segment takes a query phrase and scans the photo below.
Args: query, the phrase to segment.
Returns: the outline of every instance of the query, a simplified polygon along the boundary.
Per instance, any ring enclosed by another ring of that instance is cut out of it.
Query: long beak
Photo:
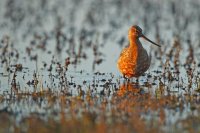
[[[140,37],[142,37],[146,40],[159,47],[162,47],[158,44],[157,44],[149,39],[147,37],[142,34],[142,36]]]

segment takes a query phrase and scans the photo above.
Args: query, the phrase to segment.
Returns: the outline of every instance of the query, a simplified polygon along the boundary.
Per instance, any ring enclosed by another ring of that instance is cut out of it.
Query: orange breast
[[[142,75],[148,69],[150,65],[149,58],[145,49],[136,47],[129,47],[125,49],[124,49],[120,55],[119,59],[118,60],[118,68],[121,73],[126,77],[129,78],[134,77],[138,77]]]
[[[127,48],[125,48],[120,55],[119,59],[118,60],[118,68],[122,74],[129,78],[134,76],[136,71],[137,65],[137,63],[138,53],[136,49],[132,49],[129,47]]]

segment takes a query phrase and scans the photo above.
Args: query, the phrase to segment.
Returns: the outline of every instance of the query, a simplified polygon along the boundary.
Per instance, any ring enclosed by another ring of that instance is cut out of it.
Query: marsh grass
[[[100,133],[108,132],[113,133],[125,133],[134,132],[138,133],[155,132],[200,132],[199,124],[200,124],[199,114],[200,110],[199,101],[200,86],[199,69],[200,65],[199,58],[199,33],[200,17],[198,16],[200,7],[198,0],[159,1],[155,0],[131,1],[127,0],[119,1],[115,0],[101,1],[70,1],[59,0],[59,2],[52,2],[43,0],[33,2],[21,0],[17,1],[10,0],[6,1],[2,0],[0,3],[1,10],[0,15],[0,35],[1,39],[0,50],[0,132],[58,132],[81,133],[91,133],[95,132]],[[118,72],[115,72],[117,57],[122,49],[127,45],[128,41],[126,37],[128,26],[135,24],[142,25],[145,34],[149,35],[157,41],[162,47],[158,49],[151,47],[144,46],[152,56],[151,69],[137,80],[133,79],[128,81],[120,76]]]

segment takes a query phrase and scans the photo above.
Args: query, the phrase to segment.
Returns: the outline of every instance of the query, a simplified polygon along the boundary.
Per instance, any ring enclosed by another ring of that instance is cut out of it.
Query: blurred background
[[[200,4],[198,0],[145,0],[89,0],[85,1],[81,0],[37,0],[0,0],[0,31],[1,45],[0,43],[1,65],[0,72],[2,75],[1,80],[1,84],[5,90],[11,86],[13,74],[17,65],[20,67],[22,72],[18,72],[18,78],[17,82],[23,87],[28,87],[27,82],[33,79],[35,73],[45,82],[44,86],[48,87],[50,83],[48,85],[49,77],[49,72],[55,74],[64,68],[68,77],[77,78],[77,82],[82,81],[85,79],[92,80],[91,74],[98,72],[114,75],[116,78],[122,76],[117,69],[116,63],[122,49],[129,44],[127,36],[128,30],[132,25],[137,25],[141,27],[145,35],[162,46],[160,49],[141,39],[140,39],[144,47],[152,57],[152,61],[151,66],[147,73],[152,73],[154,71],[160,71],[164,70],[163,64],[171,64],[171,67],[175,67],[173,63],[178,61],[178,64],[184,66],[186,63],[189,69],[192,66],[198,66],[200,54],[199,48],[200,44],[199,38],[200,34]],[[179,66],[182,76],[183,79],[187,81],[186,74],[188,69]],[[79,74],[84,72],[84,76]]]
[[[151,129],[153,120],[159,123],[155,129],[163,129],[159,131],[167,131],[171,130],[170,126],[178,127],[182,132],[185,128],[198,130],[199,120],[199,96],[200,88],[199,84],[200,50],[200,0],[55,0],[0,0],[0,109],[0,123],[4,123],[9,118],[10,122],[17,123],[23,118],[25,124],[33,122],[37,125],[32,127],[44,126],[33,119],[25,119],[29,116],[47,119],[52,117],[52,121],[61,119],[69,122],[68,124],[64,123],[63,129],[72,122],[71,130],[82,124],[82,129],[86,129],[84,123],[94,126],[94,121],[103,118],[101,124],[108,129],[115,129],[118,119],[122,127],[129,121],[130,132],[133,128],[141,132],[144,127],[148,130],[142,120],[146,120],[147,124]],[[140,39],[144,47],[152,57],[151,67],[139,80],[140,85],[135,88],[131,85],[123,86],[124,80],[117,69],[117,60],[122,49],[128,46],[128,29],[133,25],[138,25],[143,29],[143,33],[149,38],[162,46],[161,49],[144,40]],[[68,119],[72,116],[78,120],[84,109],[85,113],[83,120],[79,123],[74,119]],[[118,90],[121,90],[122,94],[118,98]],[[196,114],[196,123],[194,124],[193,118]],[[8,132],[11,129],[8,121]],[[139,122],[143,127],[134,124]],[[184,125],[184,119],[189,123]],[[55,127],[55,123],[48,123],[52,125]],[[130,107],[131,112],[125,107]],[[179,126],[179,122],[183,124],[183,126]],[[126,86],[131,88],[127,91]],[[109,126],[109,122],[114,125]],[[22,124],[21,127],[27,127]],[[118,114],[121,110],[122,114]],[[125,128],[120,128],[124,131]]]
[[[200,19],[200,4],[198,0],[175,0],[177,1],[171,0],[122,0],[89,0],[85,1],[81,0],[61,0],[53,1],[43,0],[39,1],[31,0],[1,0],[0,3],[1,7],[0,16],[0,34],[1,40],[5,39],[5,35],[9,37],[10,46],[17,50],[19,56],[18,60],[10,59],[11,64],[21,63],[24,67],[28,67],[32,71],[43,68],[44,63],[48,66],[50,65],[52,59],[63,64],[68,56],[73,65],[70,65],[70,71],[78,71],[95,72],[99,71],[104,72],[111,72],[119,76],[119,73],[116,67],[116,62],[122,49],[128,44],[127,33],[130,26],[137,25],[141,27],[146,36],[164,46],[160,49],[166,53],[167,53],[173,44],[175,37],[182,41],[182,47],[185,48],[189,39],[193,47],[198,47],[199,43],[200,29],[199,31]],[[141,39],[144,47],[152,54],[153,58],[158,57],[155,52],[159,52],[158,48]],[[36,66],[34,61],[28,60],[36,55],[38,62]],[[187,51],[183,50],[181,56],[187,56]],[[164,56],[161,59],[164,63],[166,59]],[[154,69],[153,65],[158,60],[156,59],[152,65],[152,70]],[[4,43],[1,43],[1,47],[3,47]]]
[[[89,81],[93,79],[92,73],[101,73],[111,75],[119,79],[121,75],[117,69],[116,63],[122,49],[129,44],[127,36],[128,30],[132,25],[137,25],[141,27],[145,35],[162,46],[160,49],[141,39],[143,45],[152,56],[152,61],[151,66],[147,73],[152,74],[153,71],[163,71],[166,67],[162,64],[168,64],[172,69],[176,68],[175,72],[181,72],[181,79],[188,81],[186,75],[190,67],[199,67],[199,50],[200,42],[199,38],[200,34],[200,4],[198,0],[132,0],[89,0],[85,1],[81,0],[37,0],[0,0],[0,37],[1,39],[0,50],[1,69],[0,67],[2,91],[6,90],[12,86],[12,80],[15,75],[14,71],[21,70],[17,73],[18,78],[17,82],[24,88],[28,88],[27,84],[35,77],[39,77],[45,83],[40,83],[48,88],[51,84],[49,80],[49,74],[58,74],[65,69],[64,73],[69,77],[77,79],[77,82],[81,83],[86,79]],[[194,71],[198,74],[198,68]],[[79,74],[86,74],[84,76]]]
[[[174,62],[170,56],[170,52],[176,40],[180,41],[179,56],[182,65],[189,59],[185,58],[189,55],[189,48],[195,48],[194,55],[191,62],[192,63],[194,58],[196,64],[198,64],[200,50],[198,50],[200,43],[199,39],[200,33],[200,13],[200,2],[197,0],[166,0],[122,0],[89,0],[85,1],[79,0],[65,0],[51,1],[43,0],[39,1],[31,0],[0,0],[0,37],[2,41],[0,46],[1,50],[1,65],[0,72],[7,75],[7,69],[13,69],[8,65],[12,66],[18,64],[22,65],[27,73],[39,72],[45,75],[46,70],[58,65],[51,65],[59,63],[62,67],[69,58],[71,63],[68,67],[68,72],[72,72],[72,76],[76,72],[82,71],[88,73],[98,72],[111,73],[119,77],[120,74],[116,67],[116,63],[122,49],[129,44],[127,36],[128,30],[132,25],[137,25],[141,27],[145,35],[162,46],[160,49],[141,39],[142,44],[153,57],[151,67],[148,72],[162,69],[167,60]],[[21,76],[32,78],[32,74],[25,74],[25,71]],[[5,47],[7,43],[9,43],[8,47]],[[181,71],[185,73],[185,69]],[[14,56],[13,58],[8,56]],[[2,52],[6,50],[7,52]]]

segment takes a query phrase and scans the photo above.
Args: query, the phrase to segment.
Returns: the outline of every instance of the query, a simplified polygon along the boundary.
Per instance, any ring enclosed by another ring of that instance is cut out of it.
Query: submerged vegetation
[[[2,0],[0,3],[1,10],[0,15],[0,39],[1,37],[0,49],[0,132],[68,132],[72,133],[105,132],[135,132],[139,133],[154,132],[200,132],[199,124],[200,104],[200,87],[199,66],[200,42],[199,38],[200,32],[200,18],[199,14],[200,10],[200,3],[196,0],[186,1],[188,0],[168,0],[164,1],[154,0],[137,0],[133,1],[127,0],[103,0],[97,1],[66,0],[51,1],[43,0],[39,1],[25,0]],[[147,42],[143,42],[144,46],[152,56],[152,61],[151,68],[142,76],[138,79],[125,80],[116,69],[116,62],[122,48],[126,46],[128,42],[127,37],[128,28],[134,24],[142,26],[145,33],[163,47],[157,48],[153,46],[148,46]]]

